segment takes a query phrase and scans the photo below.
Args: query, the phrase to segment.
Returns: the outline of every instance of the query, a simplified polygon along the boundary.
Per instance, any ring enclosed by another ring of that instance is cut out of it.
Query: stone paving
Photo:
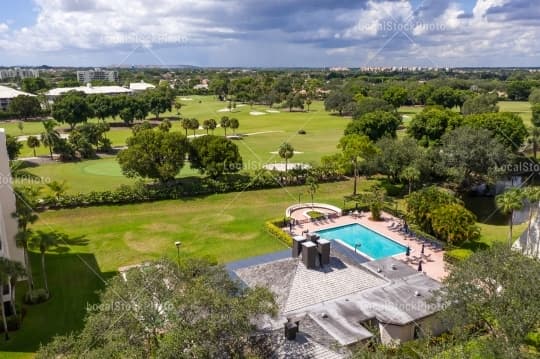
[[[392,224],[398,224],[400,220],[387,213],[383,213],[383,221],[373,221],[369,219],[371,213],[365,213],[361,216],[356,216],[346,215],[336,218],[315,222],[311,222],[299,225],[293,226],[293,233],[300,234],[306,230],[313,232],[326,229],[356,223],[358,223],[403,245],[411,248],[410,256],[408,258],[404,253],[395,257],[417,270],[419,261],[422,261],[422,270],[431,278],[441,281],[448,273],[443,257],[443,250],[429,246],[424,246],[424,254],[421,254],[422,244],[420,241],[409,238],[404,234],[390,228]],[[283,228],[287,230],[290,228]]]

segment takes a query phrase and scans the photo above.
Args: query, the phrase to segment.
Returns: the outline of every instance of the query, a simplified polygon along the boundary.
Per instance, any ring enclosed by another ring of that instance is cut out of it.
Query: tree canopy
[[[61,123],[67,123],[73,128],[80,123],[86,122],[88,118],[92,115],[92,110],[87,101],[84,93],[76,91],[70,91],[60,96],[55,101],[52,110],[52,117],[57,121]]]
[[[149,130],[142,130],[131,137],[127,139],[128,148],[120,152],[118,156],[118,161],[124,174],[128,177],[138,177],[155,179],[163,182],[174,179],[184,165],[185,156],[188,151],[188,143],[186,138],[179,133]]]
[[[230,140],[221,136],[208,135],[193,139],[190,146],[189,157],[192,168],[198,169],[201,173],[206,174],[212,177],[218,177],[225,173],[235,173],[242,169],[243,163],[237,145]]]
[[[349,123],[346,128],[344,133],[345,135],[356,134],[365,135],[372,141],[376,141],[384,137],[390,137],[395,138],[397,129],[398,129],[402,122],[401,118],[396,112],[387,112],[378,110],[374,112],[367,113],[358,119]]]
[[[447,130],[451,130],[460,126],[463,121],[463,118],[460,114],[447,109],[443,109],[435,107],[427,107],[414,117],[409,124],[407,131],[412,137],[420,141],[422,145],[426,146],[432,143],[438,143],[438,142]]]
[[[41,106],[39,100],[34,96],[20,95],[11,100],[8,107],[8,111],[14,114],[20,119],[27,120],[28,118],[38,116],[41,112]]]

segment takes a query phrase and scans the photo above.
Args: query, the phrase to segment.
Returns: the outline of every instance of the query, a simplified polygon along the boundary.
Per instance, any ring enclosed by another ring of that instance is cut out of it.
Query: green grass
[[[60,252],[47,255],[49,278],[53,298],[48,302],[37,306],[29,307],[22,330],[11,333],[11,340],[7,343],[0,341],[0,358],[25,358],[56,334],[62,334],[81,328],[87,303],[94,303],[97,299],[95,291],[103,287],[101,278],[108,278],[117,271],[119,267],[162,257],[176,258],[177,252],[173,242],[181,240],[181,256],[209,256],[223,263],[285,249],[285,245],[265,232],[264,226],[265,220],[283,216],[286,208],[297,201],[299,193],[307,199],[307,189],[302,187],[214,195],[209,197],[121,206],[112,206],[43,212],[34,228],[44,230],[57,230],[69,235],[69,243]],[[343,195],[350,193],[352,189],[352,181],[329,184],[321,184],[315,197],[317,201],[330,203],[338,206],[343,204]],[[35,253],[32,257],[34,273],[39,274],[39,256]],[[359,187],[365,189],[374,182],[362,180]],[[25,286],[21,285],[18,296],[23,294]],[[35,280],[41,286],[39,275]]]

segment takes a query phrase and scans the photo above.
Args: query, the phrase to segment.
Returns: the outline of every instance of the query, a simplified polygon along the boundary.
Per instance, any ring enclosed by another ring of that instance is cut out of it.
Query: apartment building
[[[117,71],[108,70],[104,70],[97,68],[93,69],[95,70],[77,71],[77,78],[79,82],[85,84],[90,83],[98,80],[103,81],[114,82],[118,82],[119,78]]]

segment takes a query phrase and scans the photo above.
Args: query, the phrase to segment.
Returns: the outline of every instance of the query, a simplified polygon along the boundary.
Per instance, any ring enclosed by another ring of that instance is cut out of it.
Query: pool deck
[[[443,259],[444,250],[433,248],[426,245],[424,251],[424,255],[421,254],[422,242],[411,238],[400,232],[389,229],[393,222],[398,223],[400,220],[387,213],[383,213],[383,221],[373,221],[369,219],[371,213],[365,213],[361,216],[357,216],[345,215],[340,217],[314,222],[299,224],[293,227],[293,233],[298,235],[307,230],[311,232],[319,231],[325,229],[358,223],[403,245],[411,248],[409,258],[404,254],[393,256],[417,270],[420,259],[422,263],[423,272],[432,278],[441,281],[447,274],[446,264]],[[296,219],[304,219],[304,217],[299,217]],[[301,213],[294,213],[298,215]],[[287,230],[290,228],[283,228]]]

